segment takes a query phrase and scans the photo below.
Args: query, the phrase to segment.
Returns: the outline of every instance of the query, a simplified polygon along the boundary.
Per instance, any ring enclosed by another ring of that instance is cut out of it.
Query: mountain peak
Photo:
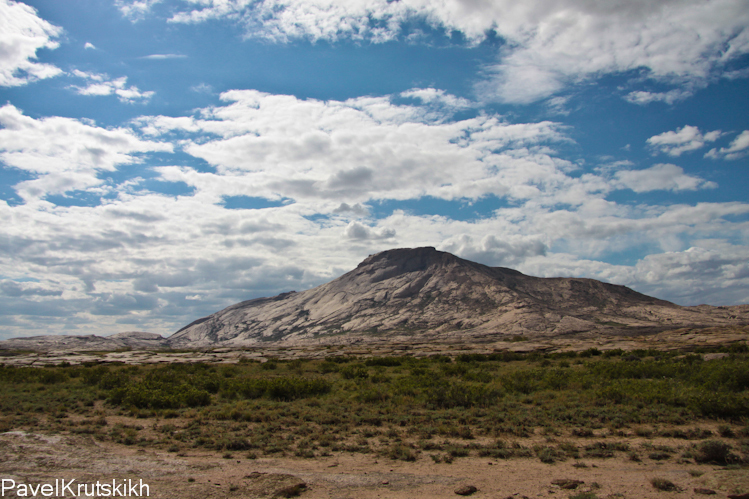
[[[598,332],[621,328],[631,331],[638,328],[671,328],[697,324],[720,325],[722,320],[709,312],[688,309],[644,295],[625,287],[582,278],[540,278],[525,275],[515,270],[482,265],[430,247],[392,249],[369,256],[351,271],[328,283],[309,290],[239,303],[188,325],[168,339],[170,345],[179,347],[242,346],[274,342],[287,344],[322,343],[345,343],[387,337],[419,337],[425,340],[437,337],[496,337],[521,334],[552,335],[583,331]]]
[[[399,274],[419,271],[423,271],[432,266],[460,260],[459,258],[449,253],[439,251],[432,247],[421,247],[417,248],[402,248],[387,250],[371,255],[361,262],[356,270],[369,269],[389,269],[388,275],[392,277]]]
[[[376,264],[382,261],[393,262],[406,262],[416,260],[422,262],[432,261],[439,258],[443,255],[448,255],[451,257],[458,258],[448,253],[442,252],[431,246],[426,247],[410,248],[398,248],[383,251],[369,256],[359,264],[359,267],[369,265]]]

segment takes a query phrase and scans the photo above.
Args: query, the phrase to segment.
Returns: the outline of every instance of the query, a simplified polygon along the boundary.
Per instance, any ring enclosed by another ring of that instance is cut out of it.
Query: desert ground
[[[399,343],[310,347],[277,346],[267,349],[219,349],[198,351],[42,352],[11,351],[0,357],[5,388],[0,392],[0,473],[7,497],[45,497],[21,492],[10,483],[35,486],[61,479],[82,484],[127,479],[148,483],[150,498],[256,498],[291,497],[345,499],[483,497],[500,499],[550,497],[567,499],[728,497],[749,493],[749,421],[738,405],[723,400],[734,415],[722,417],[702,404],[703,417],[678,401],[649,412],[641,395],[629,392],[618,406],[608,406],[606,393],[593,386],[576,400],[575,383],[559,389],[538,387],[528,393],[513,392],[507,383],[514,373],[584,373],[600,364],[626,369],[690,364],[746,384],[740,371],[746,364],[749,327],[674,330],[643,335],[610,337],[582,335],[519,341],[459,343]],[[117,388],[106,387],[106,380],[119,373],[141,380],[172,365],[207,365],[197,372],[238,383],[261,379],[328,379],[330,394],[291,401],[227,399],[219,389],[209,405],[163,410],[112,402]],[[470,405],[439,409],[428,406],[428,378],[437,377],[464,387],[497,387],[507,393],[499,401],[513,413],[501,428],[492,426],[501,414]],[[396,391],[402,382],[416,383],[416,392],[362,402],[360,397],[387,385]],[[697,458],[704,442],[724,444],[731,452],[720,462]],[[577,413],[576,420],[554,427],[543,405],[552,400],[560,415]],[[512,351],[523,358],[510,362],[472,360],[472,356],[489,355]],[[382,426],[358,426],[355,411],[369,411],[383,420]],[[699,379],[662,380],[664,388],[692,382],[692,397],[699,397]],[[569,400],[584,401],[590,405],[576,413],[562,405]],[[367,363],[367,359],[406,359],[402,365]],[[85,379],[89,368],[107,374],[98,382]],[[45,370],[61,378],[31,379]],[[597,414],[598,421],[585,421],[585,410]],[[746,402],[745,388],[730,392]],[[326,414],[341,420],[326,427]],[[263,368],[268,361],[279,364],[270,371]],[[247,447],[231,447],[237,438]],[[68,493],[56,497],[86,497]],[[657,419],[661,412],[672,420]]]
[[[15,431],[0,434],[2,478],[30,484],[53,483],[55,479],[75,480],[87,484],[125,478],[149,484],[150,498],[245,498],[292,497],[296,494],[309,499],[430,498],[457,498],[456,490],[467,485],[478,489],[471,497],[503,498],[539,497],[662,498],[667,497],[698,498],[711,489],[717,498],[749,491],[749,472],[743,468],[648,460],[635,462],[625,458],[587,459],[546,464],[534,458],[502,460],[472,457],[457,459],[451,463],[437,463],[423,455],[413,462],[404,462],[376,456],[342,453],[311,459],[287,458],[266,458],[248,459],[238,454],[230,459],[211,452],[185,452],[179,454],[96,441],[90,437],[69,435],[45,435]],[[672,492],[659,491],[650,483],[653,478],[667,479],[679,488]],[[580,482],[575,489],[563,489],[559,480],[576,480]],[[650,444],[678,446],[679,442],[661,439]],[[631,438],[631,446],[643,443]]]

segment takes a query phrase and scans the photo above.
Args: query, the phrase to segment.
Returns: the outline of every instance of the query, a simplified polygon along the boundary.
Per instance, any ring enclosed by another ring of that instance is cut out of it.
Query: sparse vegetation
[[[650,480],[652,485],[655,489],[662,491],[670,492],[674,491],[678,491],[680,489],[674,483],[666,479],[662,478],[654,478]]]
[[[371,453],[406,461],[428,457],[443,464],[468,455],[505,459],[532,456],[546,463],[620,456],[634,460],[692,458],[698,463],[732,464],[748,460],[746,420],[749,415],[749,352],[734,347],[729,356],[703,363],[700,356],[647,350],[631,352],[590,350],[547,354],[501,352],[489,355],[463,354],[456,357],[332,357],[322,360],[243,362],[233,365],[183,364],[130,366],[96,365],[31,368],[0,367],[0,429],[27,429],[89,434],[98,439],[138,446],[155,446],[173,452],[202,447],[227,456],[240,452],[250,460],[265,455],[284,455],[310,458],[335,452]],[[617,437],[630,435],[642,439],[672,438],[688,440],[678,449],[655,445],[634,449]],[[547,443],[525,447],[517,439],[543,434]]]

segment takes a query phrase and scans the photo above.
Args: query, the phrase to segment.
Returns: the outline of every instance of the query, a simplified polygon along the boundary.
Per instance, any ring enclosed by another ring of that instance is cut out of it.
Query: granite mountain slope
[[[728,325],[749,322],[749,307],[683,307],[644,295],[626,287],[583,278],[541,278],[529,276],[508,268],[490,267],[463,259],[430,247],[388,250],[368,257],[354,270],[328,283],[307,291],[284,293],[275,297],[245,301],[193,322],[167,339],[171,347],[246,346],[280,342],[286,344],[351,343],[386,337],[412,338],[489,337],[500,339],[502,335],[556,335],[583,331],[628,332],[677,327]]]

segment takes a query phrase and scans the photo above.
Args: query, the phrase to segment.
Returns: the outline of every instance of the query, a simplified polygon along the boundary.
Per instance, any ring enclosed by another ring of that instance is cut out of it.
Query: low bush
[[[339,369],[339,373],[343,379],[365,379],[369,377],[368,371],[364,365],[358,364],[351,364]]]
[[[727,444],[718,440],[708,440],[697,445],[694,455],[695,462],[703,463],[726,464],[729,456],[731,447]]]
[[[469,383],[458,383],[441,384],[437,384],[427,390],[426,395],[427,403],[439,408],[447,409],[457,407],[485,407],[489,406],[501,396],[499,390],[493,389],[485,385]]]
[[[651,481],[652,486],[658,490],[663,491],[671,492],[672,491],[676,491],[681,490],[674,483],[666,479],[662,478],[652,478]]]
[[[402,444],[396,444],[388,449],[386,453],[387,457],[394,460],[413,461],[417,460],[417,455],[414,450]]]

